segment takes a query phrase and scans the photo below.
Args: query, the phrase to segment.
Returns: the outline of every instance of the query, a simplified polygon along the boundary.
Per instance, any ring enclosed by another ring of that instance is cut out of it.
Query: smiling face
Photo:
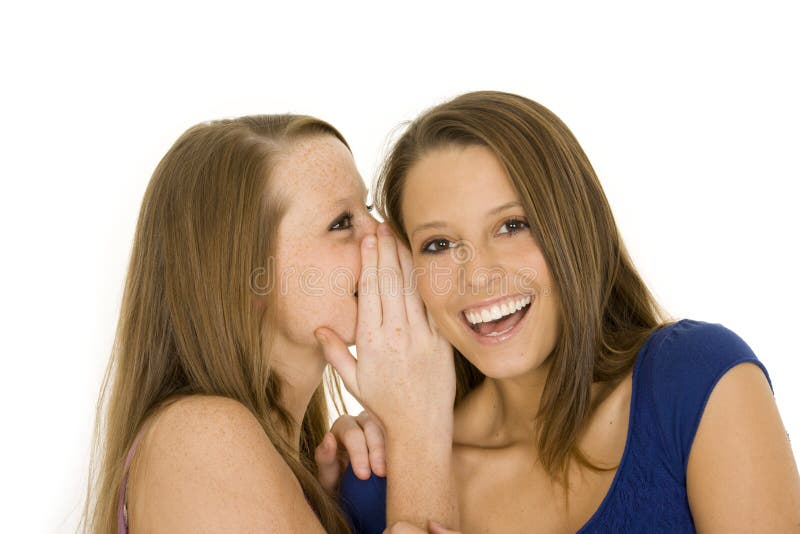
[[[418,279],[419,292],[443,335],[474,365],[485,375],[492,378],[512,378],[535,372],[553,351],[559,335],[559,304],[556,288],[542,253],[530,229],[519,197],[501,163],[487,147],[478,145],[464,147],[452,145],[430,151],[411,167],[406,177],[401,206],[405,230],[409,238]]]
[[[367,190],[356,168],[352,155],[345,145],[333,136],[315,136],[297,140],[277,162],[271,177],[275,192],[287,201],[288,207],[278,229],[276,241],[276,279],[275,288],[278,292],[276,315],[276,346],[288,351],[295,347],[318,347],[318,342],[312,333],[317,327],[326,326],[332,329],[348,344],[354,343],[357,310],[356,285],[361,270],[360,241],[366,235],[375,233],[378,223],[369,213],[365,204]]]

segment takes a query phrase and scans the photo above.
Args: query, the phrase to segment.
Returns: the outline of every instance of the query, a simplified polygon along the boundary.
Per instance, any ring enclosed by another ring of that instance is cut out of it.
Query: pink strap
[[[124,467],[123,476],[121,484],[118,506],[118,534],[127,534],[127,518],[126,501],[128,473],[135,451],[143,435],[143,431],[140,431],[133,443],[128,453]]]

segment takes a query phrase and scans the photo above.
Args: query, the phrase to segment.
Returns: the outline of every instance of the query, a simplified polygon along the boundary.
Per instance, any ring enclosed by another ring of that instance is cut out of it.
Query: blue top
[[[686,469],[692,443],[708,398],[719,379],[732,367],[743,362],[752,362],[761,368],[772,387],[767,371],[743,340],[724,326],[686,319],[657,329],[647,339],[639,351],[633,369],[630,414],[626,445],[618,469],[608,492],[596,511],[580,530],[578,534],[617,532],[695,532],[686,489]],[[349,467],[341,481],[340,500],[358,534],[382,533],[385,526],[386,480],[375,475],[366,481],[359,480]]]

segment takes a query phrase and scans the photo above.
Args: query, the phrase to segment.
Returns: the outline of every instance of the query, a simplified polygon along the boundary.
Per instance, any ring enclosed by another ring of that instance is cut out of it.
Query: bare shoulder
[[[148,449],[173,461],[191,455],[200,455],[213,459],[214,455],[222,451],[227,458],[233,454],[260,455],[264,461],[276,460],[283,464],[279,454],[267,437],[257,419],[244,405],[230,398],[215,396],[193,395],[174,402],[159,413],[147,438]]]
[[[248,531],[271,532],[297,531],[322,532],[322,528],[305,499],[299,483],[286,463],[267,437],[256,417],[242,403],[223,397],[198,395],[184,398],[169,405],[156,415],[141,444],[131,474],[129,490],[129,519],[132,529],[157,532],[184,532]]]
[[[689,456],[687,468],[687,491],[691,508],[698,530],[736,532],[800,532],[800,480],[791,449],[776,404],[765,375],[759,367],[751,363],[742,363],[733,367],[722,376],[712,391],[701,418]]]

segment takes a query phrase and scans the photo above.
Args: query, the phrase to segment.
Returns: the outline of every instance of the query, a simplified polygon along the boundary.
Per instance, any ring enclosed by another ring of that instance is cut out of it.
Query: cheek
[[[456,281],[451,270],[440,266],[433,267],[427,264],[415,266],[419,274],[417,278],[417,283],[418,291],[426,307],[436,319],[447,314],[447,304],[449,300],[454,294],[456,290]]]
[[[357,246],[319,246],[313,249],[303,250],[298,249],[277,258],[278,285],[277,320],[280,328],[287,337],[299,343],[317,343],[312,333],[318,326],[327,326],[333,329],[346,341],[351,341],[354,335],[357,307],[354,295],[360,270],[360,256]]]

